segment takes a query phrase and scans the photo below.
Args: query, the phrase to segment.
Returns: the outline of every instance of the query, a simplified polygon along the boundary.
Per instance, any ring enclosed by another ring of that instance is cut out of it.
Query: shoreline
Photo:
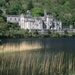
[[[74,38],[75,37],[75,33],[62,34],[57,33],[53,33],[51,34],[26,34],[22,36],[20,35],[7,36],[0,36],[0,39],[1,40],[1,38],[14,38],[12,39],[17,38]],[[0,41],[0,42],[1,42],[1,41]]]

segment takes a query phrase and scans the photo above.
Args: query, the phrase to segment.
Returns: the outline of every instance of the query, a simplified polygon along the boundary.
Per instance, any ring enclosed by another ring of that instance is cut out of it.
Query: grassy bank
[[[75,75],[75,58],[71,55],[65,55],[64,52],[55,53],[51,53],[45,52],[46,53],[36,52],[37,53],[33,52],[21,52],[17,53],[3,54],[0,54],[0,75]]]

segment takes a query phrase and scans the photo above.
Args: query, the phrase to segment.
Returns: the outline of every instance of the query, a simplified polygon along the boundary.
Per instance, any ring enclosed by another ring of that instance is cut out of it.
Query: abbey
[[[59,19],[59,21],[55,19],[52,15],[48,15],[45,9],[44,12],[44,16],[40,17],[35,17],[37,16],[32,17],[32,14],[31,16],[29,9],[26,14],[16,15],[7,15],[7,22],[16,23],[22,28],[24,29],[35,30],[35,29],[38,30],[50,29],[51,30],[61,30],[62,28],[62,23]]]

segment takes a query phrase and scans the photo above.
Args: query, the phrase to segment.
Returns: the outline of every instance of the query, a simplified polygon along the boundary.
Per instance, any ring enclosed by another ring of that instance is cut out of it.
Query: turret
[[[48,16],[47,15],[47,11],[45,9],[44,11],[44,17]]]
[[[28,17],[32,17],[29,10],[27,10],[26,16]]]

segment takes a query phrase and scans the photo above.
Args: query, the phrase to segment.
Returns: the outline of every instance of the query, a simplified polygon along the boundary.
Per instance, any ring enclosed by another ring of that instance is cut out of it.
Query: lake
[[[0,55],[0,71],[1,75],[16,75],[17,72],[17,75],[75,75],[75,38],[25,38],[27,39],[21,38],[23,39],[2,39],[3,45],[1,46],[2,52]]]
[[[11,43],[10,44],[16,43],[21,44],[19,43],[25,42],[31,44],[36,43],[34,42],[38,43],[43,46],[43,50],[42,48],[43,52],[45,50],[54,51],[52,52],[57,51],[58,52],[59,51],[72,52],[74,53],[75,51],[75,38],[29,38],[25,39],[2,39],[3,44]]]

